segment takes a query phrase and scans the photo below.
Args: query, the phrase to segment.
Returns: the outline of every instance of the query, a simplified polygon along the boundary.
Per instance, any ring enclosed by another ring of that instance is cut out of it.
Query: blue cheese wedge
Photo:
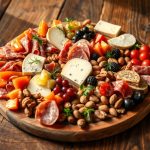
[[[113,47],[119,48],[122,49],[126,49],[131,47],[136,43],[136,39],[132,34],[126,33],[127,34],[123,34],[119,36],[108,40],[108,43]]]
[[[75,59],[72,59],[66,63],[62,70],[61,74],[65,79],[69,80],[70,84],[75,85],[73,86],[79,87],[83,84],[86,79],[90,74],[92,71],[92,67],[90,63],[86,60],[78,58],[73,58]]]
[[[47,33],[46,36],[47,39],[49,43],[50,43],[60,50],[62,50],[64,46],[64,45],[68,40],[68,38],[66,38],[64,33],[61,28],[57,27],[52,27],[50,28],[49,28]]]
[[[45,60],[45,57],[44,57],[30,53],[30,54],[27,55],[23,61],[22,68],[22,72],[31,73],[41,72],[42,71]]]
[[[121,26],[113,24],[100,20],[96,25],[94,28],[97,32],[101,32],[100,33],[109,37],[114,37],[118,36],[121,30]]]
[[[31,93],[31,94],[35,94],[40,93],[43,97],[44,95],[44,97],[49,95],[51,91],[50,89],[44,86],[38,85],[37,82],[38,77],[39,79],[40,74],[35,75],[32,79],[31,79],[27,88]]]

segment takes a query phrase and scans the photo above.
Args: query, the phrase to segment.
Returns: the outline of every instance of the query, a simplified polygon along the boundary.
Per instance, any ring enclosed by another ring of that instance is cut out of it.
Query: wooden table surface
[[[49,22],[53,19],[63,19],[66,17],[71,17],[80,20],[84,19],[89,18],[94,22],[98,22],[99,18],[112,23],[121,25],[123,30],[131,33],[135,35],[140,41],[145,43],[150,44],[150,4],[149,0],[73,0],[8,0],[0,0],[0,46],[1,46],[29,27],[35,27],[39,24],[40,20],[44,19]],[[145,119],[138,124],[132,128],[124,132],[112,137],[103,139],[98,141],[85,143],[64,143],[44,140],[30,135],[16,128],[1,115],[0,116],[0,150],[54,150],[77,150],[81,149],[86,150],[100,150],[98,149],[107,150],[150,150],[150,113]]]

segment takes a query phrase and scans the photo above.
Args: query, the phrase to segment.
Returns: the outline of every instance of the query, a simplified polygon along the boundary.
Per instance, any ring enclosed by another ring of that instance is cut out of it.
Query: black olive
[[[84,33],[83,31],[79,30],[76,32],[76,36],[77,35],[80,37],[82,37]]]
[[[135,105],[134,100],[129,98],[125,98],[124,101],[124,108],[128,110],[134,107]]]
[[[95,36],[95,32],[93,31],[89,31],[89,35],[91,39],[92,37],[92,40]]]
[[[95,60],[98,61],[96,60],[100,57],[99,56],[97,53],[92,53],[94,54],[91,54],[91,60]]]
[[[139,91],[135,91],[132,96],[133,99],[136,105],[140,103],[144,100],[145,96],[144,94],[143,94]]]
[[[87,27],[85,27],[81,30],[85,33],[88,33],[89,32],[89,28]]]

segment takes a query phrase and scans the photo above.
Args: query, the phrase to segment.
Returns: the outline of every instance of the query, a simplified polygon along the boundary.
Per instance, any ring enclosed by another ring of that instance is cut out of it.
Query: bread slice
[[[47,33],[46,36],[47,39],[49,43],[50,43],[60,50],[62,50],[64,46],[64,45],[69,39],[65,37],[65,35],[63,31],[58,27],[53,27],[49,28]]]
[[[147,82],[142,79],[141,78],[139,85],[140,86],[136,86],[129,83],[129,88],[130,86],[133,90],[143,92],[141,93],[146,94],[148,91],[148,86]]]
[[[135,85],[138,86],[140,81],[140,78],[139,73],[138,75],[135,71],[129,70],[123,70],[118,72],[116,77],[118,80],[122,80],[127,81],[127,82],[133,84],[131,85]]]
[[[126,49],[131,47],[136,43],[136,39],[132,34],[126,33],[127,34],[123,34],[119,36],[108,40],[108,43],[113,47],[122,49]]]

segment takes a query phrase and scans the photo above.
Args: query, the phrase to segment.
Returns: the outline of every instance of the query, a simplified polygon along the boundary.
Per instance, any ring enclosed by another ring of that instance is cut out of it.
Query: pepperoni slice
[[[41,102],[37,107],[35,115],[35,118],[39,120],[41,123],[42,124],[48,126],[50,126],[54,124],[57,120],[59,116],[59,110],[57,105],[55,101],[54,100],[52,101],[46,101],[48,100]]]
[[[75,58],[79,58],[87,60],[89,60],[88,56],[87,55],[83,49],[82,46],[76,45],[75,45],[72,47],[71,48],[68,53],[68,60]]]

